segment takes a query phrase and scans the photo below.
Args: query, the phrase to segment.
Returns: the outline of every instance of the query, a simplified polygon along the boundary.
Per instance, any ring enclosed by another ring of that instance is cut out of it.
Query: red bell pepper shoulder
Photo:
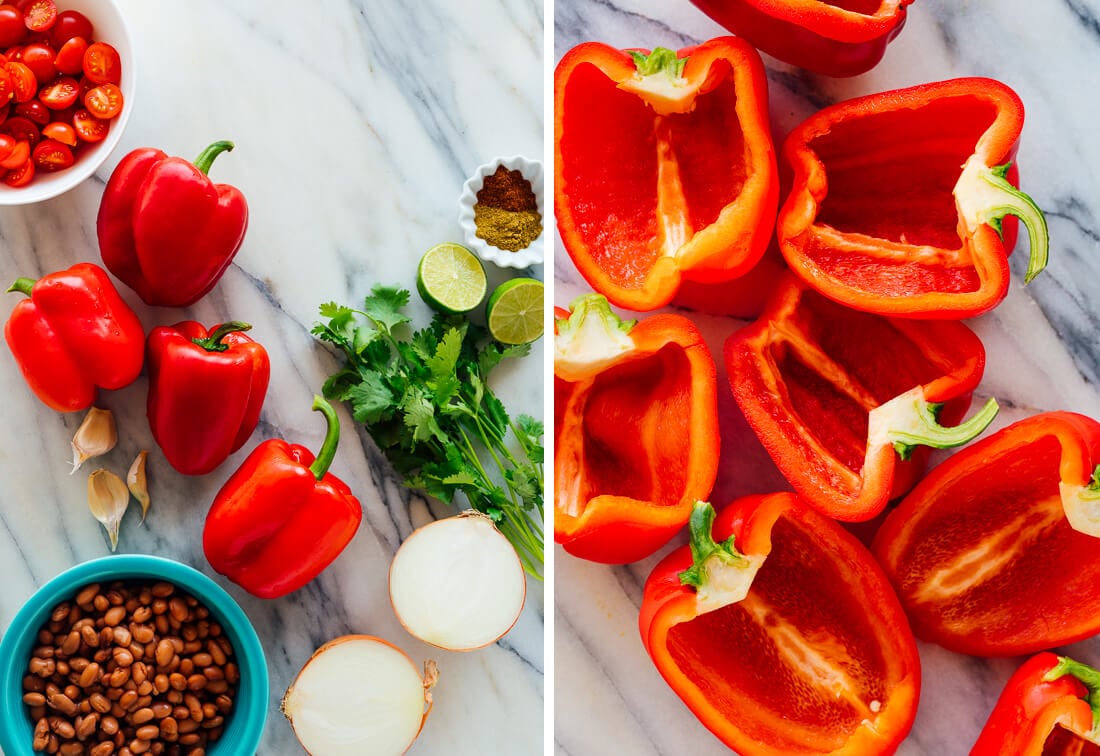
[[[815,512],[792,493],[739,498],[715,518],[710,504],[696,503],[690,520],[690,544],[674,551],[656,566],[646,582],[639,622],[642,641],[662,676],[700,721],[724,743],[744,756],[798,755],[869,756],[892,753],[913,725],[919,696],[920,668],[915,641],[892,589],[868,550],[834,521]]]
[[[1010,278],[1007,256],[1014,243],[1014,224],[1007,225],[1002,239],[1002,218],[1016,215],[1027,226],[1031,251],[1025,282],[1029,281],[1047,265],[1048,239],[1044,216],[1032,200],[1013,185],[1017,177],[1011,165],[1025,116],[1021,100],[1008,86],[988,78],[966,78],[933,83],[857,98],[823,109],[794,129],[783,145],[783,159],[793,172],[793,187],[779,214],[777,230],[781,251],[793,272],[821,293],[852,308],[894,316],[960,319],[986,312],[1005,298]]]
[[[907,6],[914,0],[842,0],[835,2],[816,0],[691,0],[697,7],[731,32],[745,39],[759,49],[781,60],[818,73],[833,76],[853,76],[869,70],[880,61],[889,42],[899,34],[905,23]]]
[[[929,446],[942,448],[965,443],[982,431],[995,417],[998,405],[992,399],[970,419],[960,424],[983,373],[986,353],[976,334],[958,322],[893,319],[838,306],[787,273],[777,285],[761,317],[728,337],[724,352],[732,393],[742,412],[780,471],[807,502],[828,516],[847,521],[864,521],[877,515],[891,499],[907,491],[924,469]]]
[[[1029,654],[1100,633],[1100,567],[1094,557],[1100,538],[1100,423],[1076,413],[1050,412],[1023,419],[954,454],[928,474],[887,517],[875,538],[873,549],[906,608],[917,635],[957,652],[980,656]]]
[[[643,558],[667,542],[687,522],[693,501],[709,494],[716,478],[719,449],[715,366],[700,333],[688,319],[672,314],[655,315],[637,323],[620,321],[601,295],[591,294],[573,301],[570,312],[557,311],[554,346],[555,396],[555,540],[575,556],[607,563],[623,563]]]
[[[555,71],[555,212],[563,245],[590,286],[618,306],[638,311],[654,310],[671,302],[682,280],[709,282],[729,280],[746,273],[765,252],[775,217],[778,190],[775,157],[768,122],[765,72],[758,54],[745,41],[722,36],[687,50],[622,51],[593,41],[579,45],[563,56]]]

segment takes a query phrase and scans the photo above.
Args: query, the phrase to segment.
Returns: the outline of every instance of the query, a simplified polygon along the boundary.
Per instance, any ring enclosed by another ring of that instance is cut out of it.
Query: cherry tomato
[[[60,48],[68,40],[78,36],[87,40],[93,37],[93,26],[89,19],[78,11],[66,10],[58,14],[56,21],[50,31],[50,41],[55,48]]]
[[[73,75],[83,73],[83,59],[88,43],[86,39],[78,35],[65,41],[60,47],[54,62],[57,69],[62,73]]]
[[[4,68],[0,68],[0,102],[6,103],[13,98],[14,86],[10,76]]]
[[[80,91],[80,85],[73,77],[62,76],[40,90],[39,98],[43,104],[53,110],[60,110],[71,106],[77,101]]]
[[[3,179],[4,183],[12,187],[22,187],[29,183],[33,178],[35,174],[35,165],[33,161],[28,159],[19,167],[8,172]]]
[[[106,137],[110,126],[109,122],[95,117],[87,109],[80,109],[73,114],[73,126],[78,137],[84,142],[98,142]]]
[[[40,127],[49,123],[54,117],[50,110],[42,103],[37,100],[19,104],[15,106],[15,114],[31,121]]]
[[[0,160],[7,159],[12,153],[18,141],[13,137],[7,134],[0,134]]]
[[[57,141],[45,139],[36,146],[32,153],[32,159],[37,167],[45,171],[52,172],[65,169],[73,165],[74,159],[72,151],[69,146]]]
[[[110,119],[116,116],[121,112],[123,105],[123,98],[121,90],[115,84],[104,84],[91,89],[83,98],[84,105],[94,116],[104,119]]]
[[[51,0],[36,0],[24,11],[24,21],[27,28],[33,32],[46,32],[56,23],[58,12],[55,3]]]
[[[68,123],[61,121],[53,121],[42,128],[42,136],[62,143],[71,147],[77,145],[77,137],[74,128]]]
[[[53,80],[57,75],[57,69],[54,63],[56,52],[46,44],[40,43],[33,43],[25,46],[22,50],[19,60],[31,70],[40,84]]]
[[[13,99],[20,104],[33,100],[37,92],[37,80],[30,68],[18,61],[10,61],[3,64],[3,69],[11,79],[13,92]]]
[[[16,7],[10,4],[2,4],[0,8],[0,47],[5,48],[20,44],[26,35],[27,31],[24,21],[23,13]]]
[[[36,124],[25,117],[19,116],[15,116],[7,119],[0,127],[3,132],[11,135],[19,140],[28,142],[32,147],[40,140],[40,133]]]
[[[10,112],[10,108],[9,104],[5,103],[0,108],[0,126],[6,121],[8,116]]]
[[[22,46],[14,46],[6,49],[5,54],[7,61],[22,61]]]
[[[0,160],[0,168],[8,170],[17,168],[23,164],[30,156],[31,152],[31,148],[28,142],[19,139],[15,144],[10,153],[4,158]]]
[[[112,83],[117,84],[121,78],[121,62],[119,54],[115,48],[108,44],[100,42],[96,42],[89,45],[84,55],[83,68],[86,77],[97,84]]]

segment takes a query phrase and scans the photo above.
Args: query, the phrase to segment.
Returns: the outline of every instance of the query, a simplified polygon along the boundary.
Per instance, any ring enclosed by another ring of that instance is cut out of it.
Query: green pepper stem
[[[35,279],[21,277],[16,279],[13,283],[6,291],[11,292],[18,291],[28,296],[31,296],[31,291],[36,281]]]
[[[339,420],[334,409],[331,404],[319,395],[315,395],[312,407],[313,411],[319,411],[325,416],[327,423],[327,428],[325,437],[321,447],[309,469],[317,480],[323,479],[334,458],[338,444],[340,431]]]
[[[228,349],[228,345],[224,344],[221,340],[230,333],[247,331],[252,328],[251,324],[239,321],[232,321],[222,324],[205,338],[195,338],[191,341],[207,351],[216,352],[223,352]]]
[[[199,169],[203,174],[208,174],[211,167],[217,156],[226,151],[232,151],[235,145],[232,141],[221,140],[213,143],[201,152],[194,162],[195,167]]]
[[[1049,233],[1044,213],[1030,196],[1015,187],[1007,180],[1006,175],[1011,163],[991,168],[982,177],[993,187],[1001,192],[1002,198],[1001,203],[989,209],[990,218],[989,222],[1000,234],[1003,217],[1010,214],[1016,216],[1025,226],[1029,236],[1030,248],[1028,268],[1025,274],[1025,283],[1029,283],[1046,267],[1049,256]]]
[[[938,414],[942,407],[942,403],[923,403],[917,416],[921,427],[914,432],[899,430],[894,433],[894,448],[902,460],[907,460],[917,446],[922,445],[940,449],[956,447],[967,443],[982,433],[999,413],[999,406],[995,398],[990,397],[979,411],[968,420],[956,426],[946,427],[938,423]]]
[[[708,577],[706,563],[710,560],[715,559],[728,564],[735,564],[744,558],[734,545],[734,535],[721,543],[716,542],[713,536],[713,523],[715,519],[715,511],[711,503],[698,501],[694,504],[689,521],[690,549],[693,560],[693,565],[679,574],[680,584],[692,586],[698,591],[707,587]]]
[[[1059,656],[1057,665],[1050,670],[1043,676],[1043,680],[1049,682],[1057,679],[1065,675],[1071,675],[1080,681],[1088,691],[1084,700],[1088,703],[1093,715],[1093,724],[1091,732],[1095,733],[1100,727],[1100,671],[1087,665],[1064,656]]]
[[[662,73],[674,80],[681,78],[684,67],[687,61],[687,57],[679,58],[676,52],[667,48],[657,47],[647,55],[637,51],[628,51],[635,64],[639,76],[652,76]]]

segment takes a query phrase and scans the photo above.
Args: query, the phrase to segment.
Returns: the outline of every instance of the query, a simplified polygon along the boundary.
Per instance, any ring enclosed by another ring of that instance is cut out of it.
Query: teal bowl
[[[86,562],[65,571],[41,587],[18,612],[0,640],[0,752],[9,756],[39,756],[32,751],[33,726],[22,700],[22,679],[39,631],[57,604],[72,599],[84,585],[129,579],[168,581],[190,594],[207,607],[222,626],[233,647],[240,674],[240,681],[232,713],[222,737],[207,750],[208,756],[253,756],[262,737],[268,709],[269,681],[264,653],[255,631],[244,612],[231,596],[207,576],[184,564],[156,556],[130,554],[104,557]]]

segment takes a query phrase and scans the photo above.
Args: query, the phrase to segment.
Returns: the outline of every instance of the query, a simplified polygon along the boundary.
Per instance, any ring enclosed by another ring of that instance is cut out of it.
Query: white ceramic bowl
[[[520,156],[497,158],[478,167],[471,177],[465,182],[459,200],[459,221],[467,246],[484,261],[492,263],[500,267],[523,268],[542,263],[544,258],[544,240],[548,221],[544,207],[544,172],[541,162]],[[474,206],[477,201],[476,194],[482,189],[484,178],[494,173],[499,165],[511,170],[519,170],[530,183],[536,199],[537,209],[542,218],[542,232],[527,248],[513,252],[495,247],[476,235],[477,230],[474,220]]]
[[[16,188],[0,183],[0,205],[21,205],[35,203],[55,197],[76,186],[94,173],[102,164],[118,144],[134,106],[136,75],[133,46],[123,16],[113,0],[57,0],[58,11],[75,10],[85,15],[93,23],[93,40],[109,43],[118,51],[122,66],[122,78],[119,84],[124,100],[122,112],[111,122],[109,134],[91,149],[85,149],[72,167],[55,173],[39,171],[28,185]]]

